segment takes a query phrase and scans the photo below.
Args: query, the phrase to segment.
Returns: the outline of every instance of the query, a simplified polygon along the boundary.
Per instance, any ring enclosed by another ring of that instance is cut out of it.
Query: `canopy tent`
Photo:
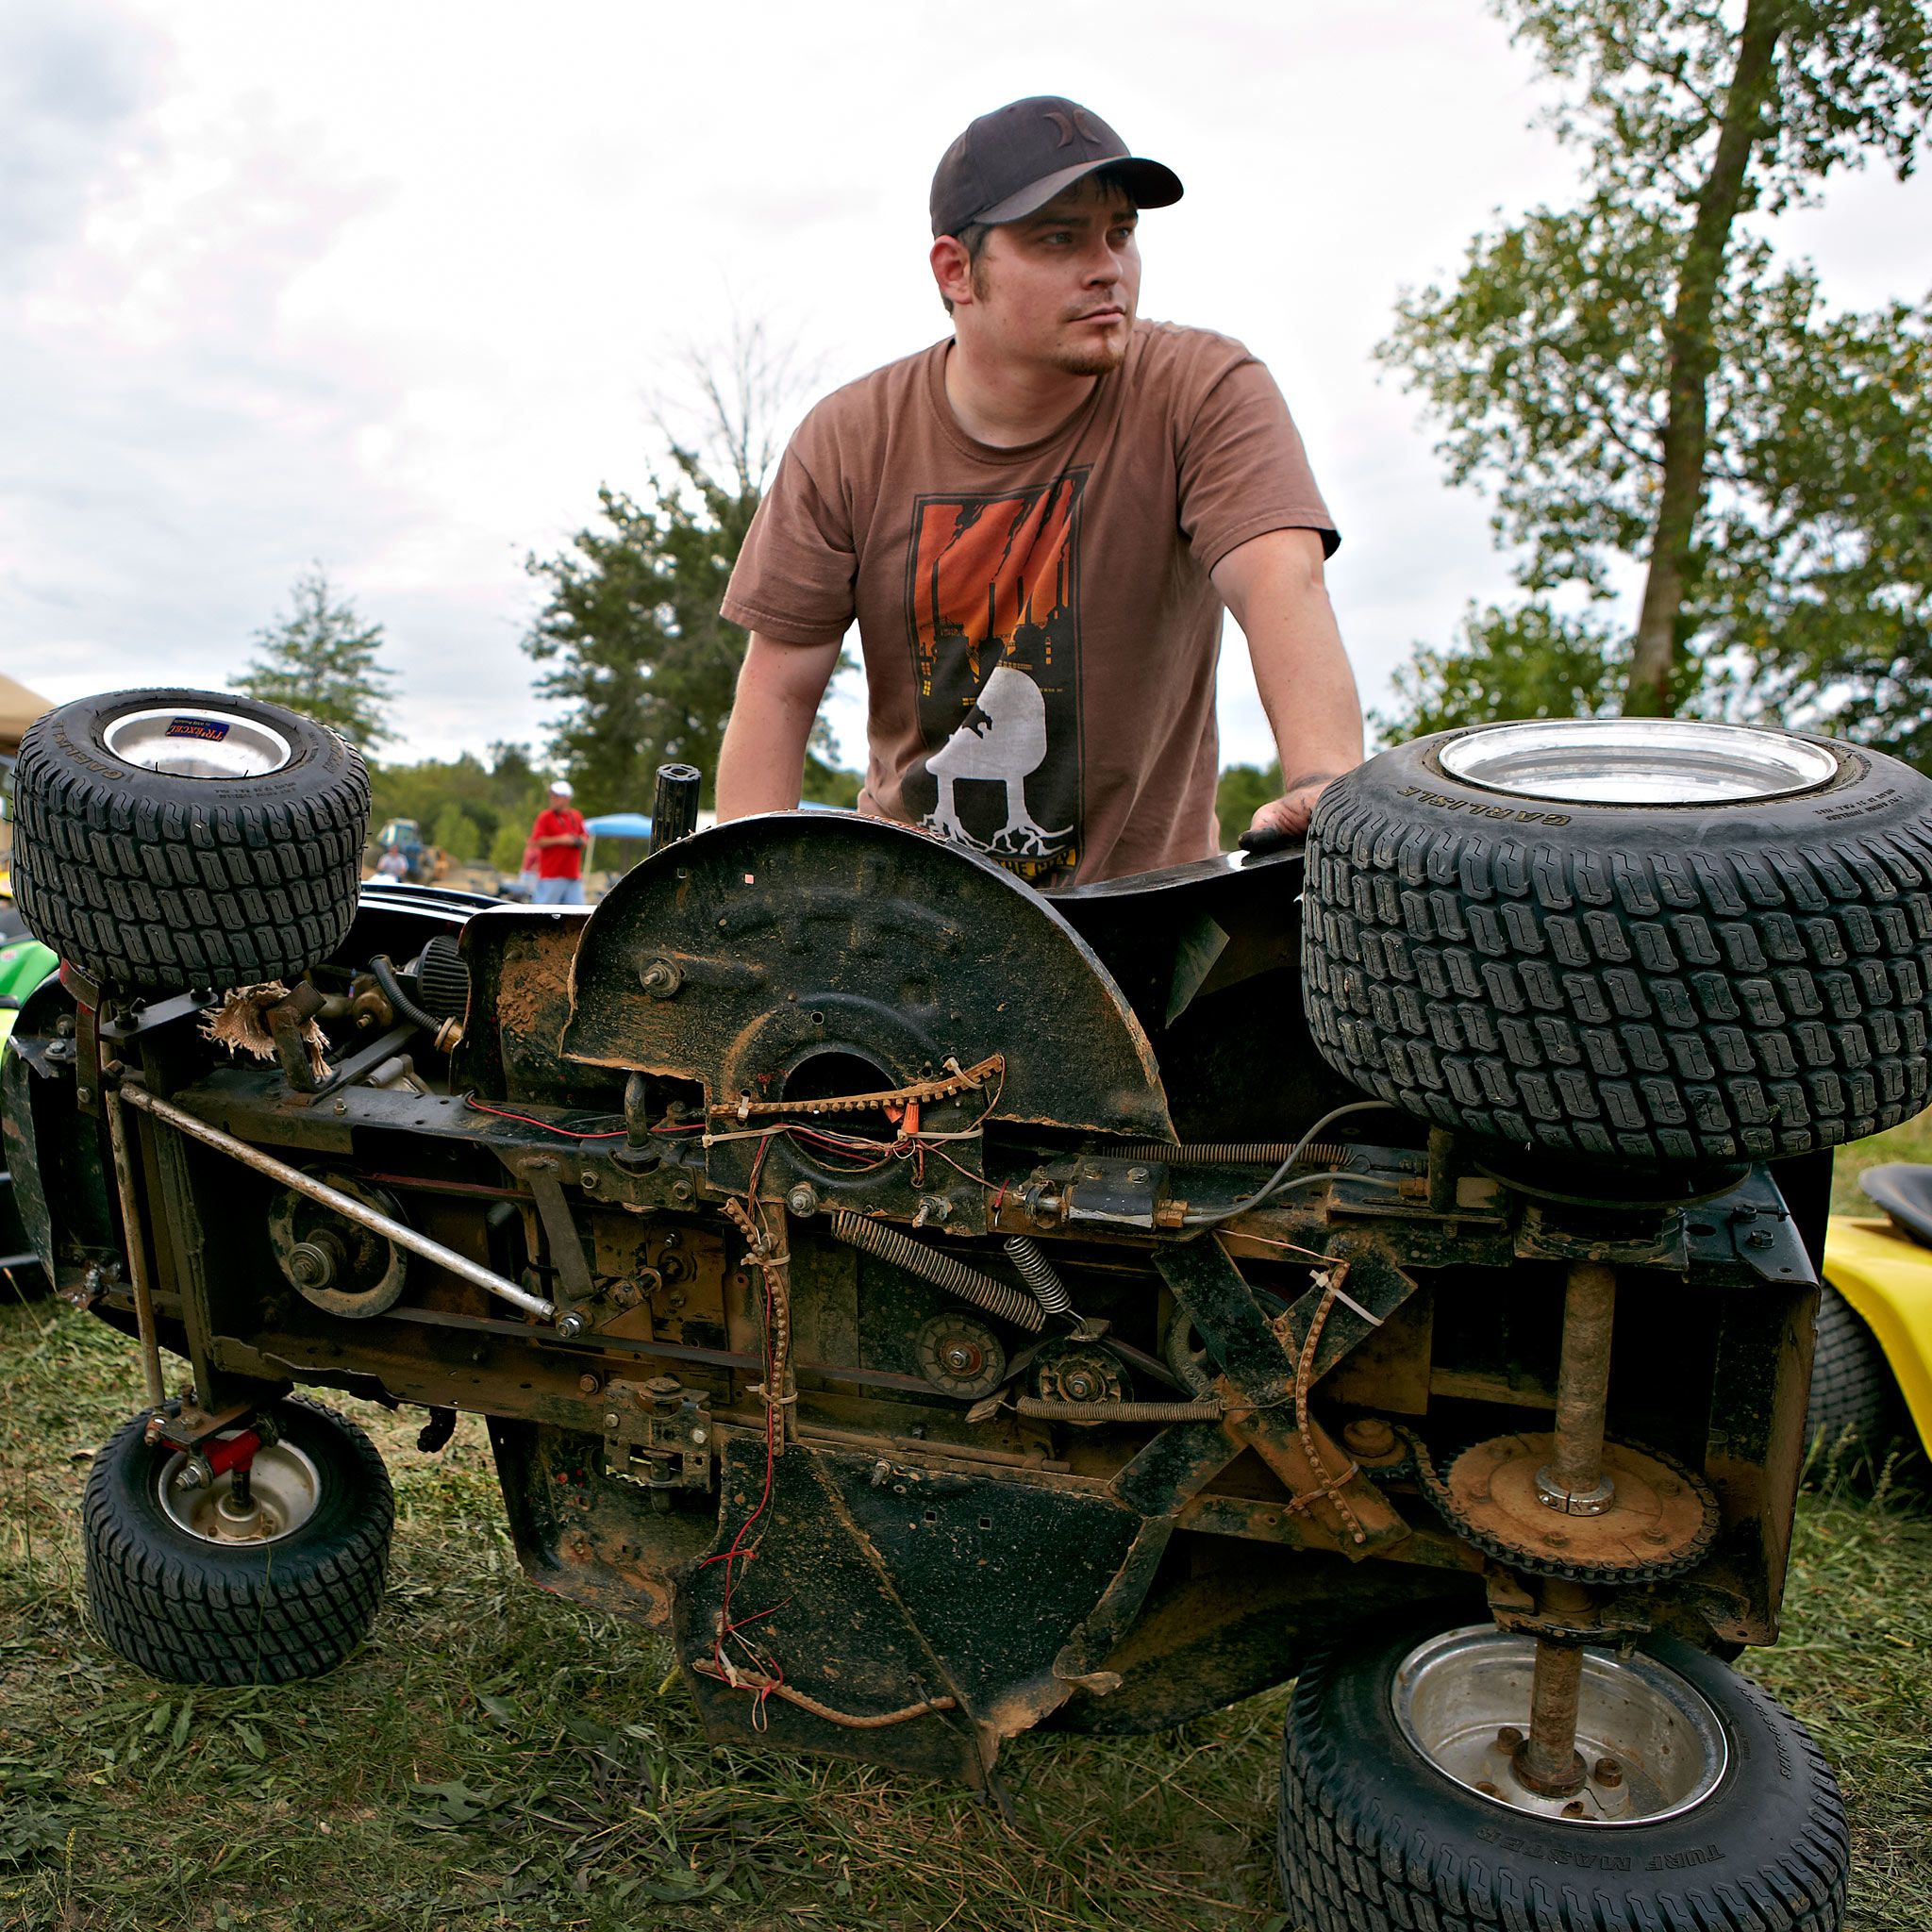
[[[627,839],[647,840],[652,836],[652,821],[650,816],[636,812],[613,812],[586,819],[587,831],[595,836]]]
[[[52,708],[50,702],[6,675],[0,673],[0,753],[10,754],[18,750],[20,740],[30,724]]]

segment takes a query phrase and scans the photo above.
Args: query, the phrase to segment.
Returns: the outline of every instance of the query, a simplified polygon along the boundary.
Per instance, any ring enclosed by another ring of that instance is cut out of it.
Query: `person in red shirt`
[[[558,780],[551,786],[548,806],[535,819],[530,842],[536,851],[538,874],[533,901],[537,906],[581,905],[585,903],[581,875],[582,855],[588,844],[585,822],[573,806],[574,789],[567,780]]]

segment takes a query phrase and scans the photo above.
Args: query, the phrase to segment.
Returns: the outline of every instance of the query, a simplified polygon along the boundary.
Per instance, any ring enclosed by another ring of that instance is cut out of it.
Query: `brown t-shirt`
[[[1215,677],[1223,607],[1208,574],[1235,546],[1274,528],[1315,528],[1330,553],[1338,541],[1285,404],[1266,369],[1234,340],[1203,330],[1139,323],[1124,362],[1052,436],[1018,448],[992,448],[964,433],[943,392],[948,341],[875,372],[821,401],[796,431],[752,525],[721,608],[725,618],[783,644],[824,645],[858,624],[868,682],[870,758],[859,808],[958,839],[1041,886],[1117,876],[1209,855],[1216,847]]]

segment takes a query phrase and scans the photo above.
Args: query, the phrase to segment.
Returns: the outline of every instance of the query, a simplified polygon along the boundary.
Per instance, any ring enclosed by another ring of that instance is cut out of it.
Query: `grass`
[[[1882,1213],[1858,1188],[1857,1177],[1871,1168],[1888,1162],[1932,1164],[1932,1109],[1890,1130],[1837,1150],[1834,1158],[1832,1213],[1873,1218]]]
[[[0,1309],[0,1925],[69,1931],[484,1932],[484,1928],[891,1928],[891,1932],[1055,1932],[1066,1927],[1286,1931],[1273,1873],[1273,1818],[1283,1692],[1271,1692],[1158,1739],[1122,1741],[1023,1736],[1002,1757],[1016,1822],[965,1792],[876,1771],[707,1746],[661,1641],[535,1591],[515,1569],[480,1427],[468,1421],[441,1458],[413,1449],[414,1422],[344,1403],[379,1441],[397,1484],[399,1520],[388,1602],[372,1641],[328,1678],[284,1689],[190,1692],[148,1679],[108,1650],[87,1622],[76,1519],[89,1454],[140,1402],[132,1347],[55,1303]],[[1826,1469],[1802,1512],[1785,1645],[1751,1663],[1811,1724],[1846,1784],[1856,1824],[1855,1924],[1903,1932],[1932,1922],[1932,1523],[1886,1483],[1874,1494]]]

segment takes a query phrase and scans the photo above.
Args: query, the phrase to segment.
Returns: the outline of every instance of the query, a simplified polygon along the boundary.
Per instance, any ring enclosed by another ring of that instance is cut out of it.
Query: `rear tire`
[[[1559,1158],[1652,1169],[1797,1155],[1880,1132],[1922,1109],[1932,1088],[1932,780],[1895,760],[1838,741],[1769,732],[1738,733],[1825,777],[1789,793],[1669,804],[1606,804],[1455,776],[1472,741],[1527,726],[1479,727],[1398,744],[1344,775],[1324,791],[1308,831],[1304,996],[1310,1031],[1324,1059],[1358,1087],[1447,1128]],[[1548,733],[1574,739],[1586,758],[1600,721],[1574,721]],[[1612,721],[1658,734],[1694,729],[1659,721]]]
[[[359,756],[335,732],[289,709],[239,695],[150,689],[82,700],[51,710],[25,734],[15,774],[14,892],[29,929],[63,959],[101,986],[142,992],[214,989],[296,978],[341,945],[356,911],[369,807],[368,778]]]
[[[314,1478],[308,1514],[285,1534],[266,1541],[215,1541],[193,1533],[167,1507],[160,1483],[175,1452],[145,1443],[146,1412],[124,1426],[94,1457],[84,1497],[85,1573],[90,1607],[106,1641],[127,1661],[165,1681],[224,1685],[276,1683],[321,1676],[345,1659],[368,1632],[381,1602],[393,1520],[391,1487],[379,1455],[363,1431],[338,1412],[304,1396],[291,1396],[273,1409],[289,1453],[305,1460]]]
[[[1413,1746],[1395,1717],[1393,1691],[1398,1666],[1441,1624],[1404,1611],[1332,1649],[1303,1672],[1291,1705],[1284,1745],[1278,1846],[1281,1883],[1291,1921],[1315,1932],[1496,1932],[1497,1926],[1564,1932],[1695,1927],[1698,1932],[1837,1932],[1845,1909],[1850,1848],[1841,1798],[1822,1756],[1805,1730],[1754,1682],[1712,1657],[1670,1639],[1647,1639],[1639,1648],[1691,1687],[1711,1709],[1728,1740],[1728,1763],[1709,1793],[1674,1816],[1606,1826],[1530,1814],[1486,1797],[1440,1770]]]

